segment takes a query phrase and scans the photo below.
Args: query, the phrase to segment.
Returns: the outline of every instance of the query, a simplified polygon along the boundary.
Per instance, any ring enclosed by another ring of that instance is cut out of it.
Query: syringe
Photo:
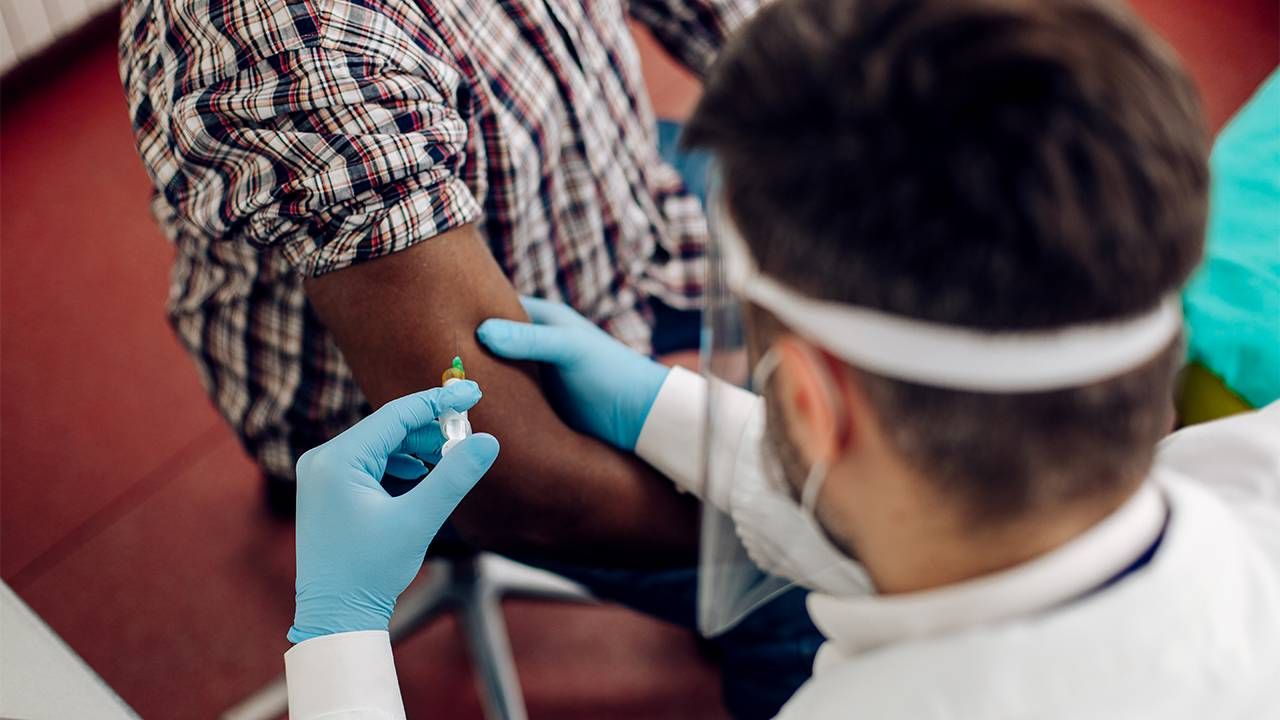
[[[439,417],[441,430],[446,440],[441,450],[442,456],[448,453],[454,445],[471,435],[472,430],[466,411],[459,412],[446,408]],[[451,364],[442,375],[442,386],[446,387],[452,383],[467,379],[460,356],[455,356]]]

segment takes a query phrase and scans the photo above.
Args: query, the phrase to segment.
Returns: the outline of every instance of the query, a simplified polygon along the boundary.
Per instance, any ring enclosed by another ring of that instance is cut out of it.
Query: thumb
[[[419,521],[429,523],[432,536],[440,528],[463,498],[489,469],[499,453],[499,443],[491,434],[477,433],[457,444],[417,486],[403,496],[403,500],[412,507],[413,516]]]
[[[494,354],[507,359],[529,360],[561,365],[570,357],[570,336],[566,329],[554,326],[540,325],[500,319],[488,319],[479,326],[476,333],[478,339]]]

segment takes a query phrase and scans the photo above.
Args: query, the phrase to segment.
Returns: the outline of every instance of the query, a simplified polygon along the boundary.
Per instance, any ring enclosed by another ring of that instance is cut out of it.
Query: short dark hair
[[[947,324],[994,330],[1036,329],[1121,318],[1151,309],[1183,284],[1201,257],[1207,202],[1207,138],[1195,88],[1168,47],[1116,3],[1097,0],[775,0],[735,34],[708,73],[704,94],[685,130],[685,144],[712,150],[723,173],[726,205],[763,271],[808,295]],[[1155,442],[1171,427],[1171,379],[1180,360],[1180,342],[1140,369],[1087,388],[1013,395],[955,392],[862,373],[871,401],[901,452],[923,472],[966,496],[985,519],[1110,489],[1140,479],[1149,467]]]

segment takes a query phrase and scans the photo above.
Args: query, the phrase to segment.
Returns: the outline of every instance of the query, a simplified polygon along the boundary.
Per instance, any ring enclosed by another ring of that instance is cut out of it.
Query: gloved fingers
[[[423,462],[410,454],[401,452],[392,454],[388,458],[385,473],[404,480],[415,480],[424,476],[427,472],[427,468]]]
[[[571,307],[563,303],[530,296],[521,296],[520,301],[534,324],[567,327],[585,327],[595,329],[596,325],[584,317]]]
[[[477,433],[455,445],[448,455],[444,456],[427,477],[400,499],[410,507],[414,523],[423,523],[432,538],[462,499],[476,484],[492,465],[499,453],[499,443],[493,436],[485,433]]]
[[[388,456],[398,451],[410,433],[430,424],[446,408],[460,411],[468,409],[480,399],[481,393],[477,385],[470,381],[460,381],[443,388],[434,388],[401,397],[387,403],[323,446],[330,461],[344,461],[363,470],[373,483],[378,482],[385,469]]]
[[[409,433],[399,449],[403,452],[411,453],[421,460],[434,465],[440,461],[441,452],[445,439],[441,430],[439,420],[430,423]],[[420,477],[420,474],[414,477]]]
[[[506,359],[530,360],[559,365],[574,357],[571,331],[561,327],[525,323],[500,319],[489,319],[480,324],[476,332],[477,338],[493,353]]]

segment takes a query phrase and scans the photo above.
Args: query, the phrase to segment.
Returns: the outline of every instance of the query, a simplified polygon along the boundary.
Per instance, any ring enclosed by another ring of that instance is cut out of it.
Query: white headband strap
[[[1180,305],[1176,296],[1166,299],[1150,312],[1118,321],[1027,332],[988,332],[917,320],[855,306],[811,298],[759,273],[743,242],[722,218],[718,230],[729,288],[744,299],[748,299],[773,312],[787,326],[855,366],[885,376],[931,386],[980,392],[1007,393],[1034,392],[1079,387],[1122,374],[1147,362],[1170,343],[1181,328]]]

